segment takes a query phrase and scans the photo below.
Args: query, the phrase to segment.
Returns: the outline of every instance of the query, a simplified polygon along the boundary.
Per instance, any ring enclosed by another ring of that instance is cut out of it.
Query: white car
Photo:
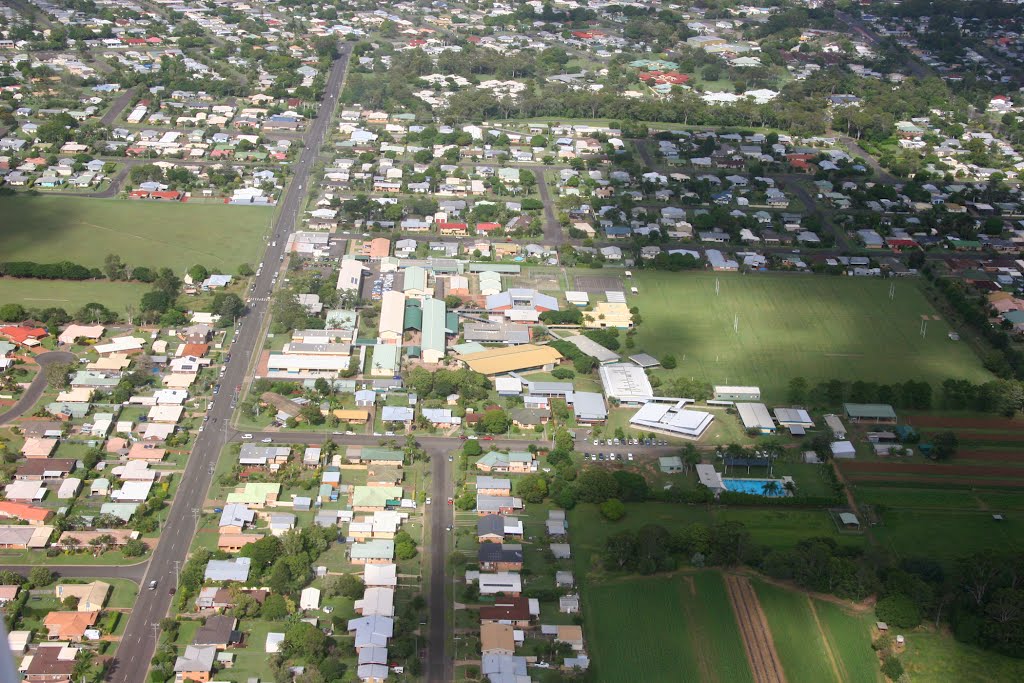
[[[253,434],[249,433],[246,433],[241,435],[241,439],[247,440],[252,439],[253,439]]]
[[[272,438],[268,437],[261,439],[261,443],[265,443],[265,444],[274,442],[273,441]]]
[[[431,504],[431,498],[429,497],[427,497],[425,501],[426,506]]]
[[[627,459],[628,461],[632,461],[634,460],[634,456],[632,453],[628,453],[627,455]]]

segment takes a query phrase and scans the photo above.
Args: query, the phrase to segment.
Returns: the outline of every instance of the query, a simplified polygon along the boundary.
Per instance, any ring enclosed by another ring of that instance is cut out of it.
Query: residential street
[[[194,512],[200,509],[206,497],[218,457],[231,436],[228,425],[232,412],[232,387],[240,386],[246,379],[256,348],[262,346],[261,328],[270,308],[269,302],[276,265],[283,256],[288,234],[293,230],[305,196],[310,171],[321,147],[344,81],[350,47],[345,45],[339,58],[333,65],[326,87],[327,94],[316,119],[310,125],[300,159],[293,168],[294,175],[280,206],[272,238],[263,261],[268,265],[256,279],[252,303],[241,323],[233,344],[232,357],[221,381],[226,390],[214,397],[207,429],[200,433],[189,459],[160,540],[143,578],[144,585],[158,581],[156,590],[142,590],[127,625],[122,641],[134,645],[119,651],[108,679],[114,683],[139,683],[144,680],[156,646],[154,626],[167,614],[171,601],[170,588],[175,586],[178,571],[185,561],[195,528]]]
[[[0,425],[5,424],[19,417],[33,407],[39,400],[46,388],[46,366],[55,363],[77,363],[77,359],[73,354],[66,352],[53,351],[40,354],[34,358],[36,363],[40,366],[40,370],[18,402],[7,411],[0,415]]]

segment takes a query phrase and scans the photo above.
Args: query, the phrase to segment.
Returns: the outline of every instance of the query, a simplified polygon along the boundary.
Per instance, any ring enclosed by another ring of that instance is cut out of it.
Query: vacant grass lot
[[[839,535],[827,512],[823,510],[793,510],[750,508],[710,508],[677,504],[648,502],[626,504],[627,515],[619,522],[609,522],[600,516],[596,505],[586,504],[577,505],[569,514],[573,553],[577,572],[577,580],[584,580],[588,572],[598,570],[599,554],[607,537],[624,530],[635,530],[647,524],[659,524],[672,532],[695,522],[734,521],[742,522],[750,533],[753,543],[775,547],[789,547],[806,538],[823,536],[833,538],[840,544],[859,545],[864,541],[860,535]]]
[[[895,282],[895,300],[889,300],[890,281],[834,277],[787,275],[745,275],[702,273],[642,273],[637,274],[631,283],[639,288],[639,295],[630,297],[629,304],[639,306],[643,322],[638,328],[636,350],[659,356],[672,352],[678,360],[678,370],[661,372],[662,376],[692,376],[716,384],[758,385],[767,401],[784,401],[788,382],[794,376],[803,376],[813,383],[834,378],[888,383],[910,379],[931,381],[935,385],[952,376],[980,382],[991,378],[967,345],[948,340],[949,325],[939,319],[914,282]],[[926,339],[919,335],[922,314],[930,317]],[[739,332],[733,332],[734,315],[739,317]],[[720,281],[720,294],[715,294],[715,279]]]
[[[100,281],[88,281],[82,282],[68,281],[0,278],[0,304],[17,303],[29,309],[55,307],[62,308],[72,314],[86,303],[100,303],[112,310],[123,313],[128,305],[138,306],[140,299],[151,287],[141,283],[135,283]]]
[[[261,238],[267,234],[272,213],[270,209],[221,205],[162,204],[128,200],[60,197],[21,197],[0,198],[0,213],[3,217],[3,261],[26,260],[40,262],[73,261],[89,267],[101,267],[107,254],[117,253],[126,264],[134,266],[169,267],[180,273],[196,263],[232,273],[242,262],[255,263],[264,247]]]
[[[865,683],[881,680],[879,661],[871,646],[872,613],[852,614],[836,604],[815,599],[814,606],[829,646],[836,658],[842,681],[861,681]]]
[[[993,520],[991,511],[900,509],[893,509],[881,513],[882,524],[873,528],[874,536],[899,558],[911,556],[929,557],[945,563],[950,563],[956,558],[981,550],[998,549],[1010,550],[1021,547],[1024,536],[1024,522],[1016,515],[1011,515],[1001,522]],[[961,495],[968,497],[973,495],[965,490]]]
[[[911,680],[933,683],[1013,683],[1024,680],[1024,660],[1011,658],[957,642],[950,636],[933,632],[906,634],[907,647],[901,659]]]
[[[714,571],[691,576],[678,575],[653,578],[632,578],[594,587],[586,598],[587,636],[599,681],[646,681],[651,683],[701,680],[743,683],[752,679],[744,657],[736,655],[743,647],[719,574]],[[700,582],[696,589],[691,582],[695,580]]]

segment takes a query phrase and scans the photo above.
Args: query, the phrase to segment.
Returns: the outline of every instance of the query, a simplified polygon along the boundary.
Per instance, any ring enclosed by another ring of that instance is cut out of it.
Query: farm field
[[[858,681],[866,683],[881,679],[879,661],[871,646],[872,611],[862,614],[853,614],[833,603],[814,599],[813,604],[827,642],[835,657],[843,681]]]
[[[889,383],[911,379],[931,381],[935,386],[951,376],[980,382],[992,378],[967,345],[948,340],[949,326],[939,317],[913,282],[896,282],[895,299],[889,300],[889,281],[850,278],[777,275],[744,275],[701,273],[637,273],[631,282],[640,290],[628,303],[639,307],[643,320],[636,335],[636,349],[657,356],[672,352],[677,358],[679,370],[659,372],[665,378],[674,375],[693,377],[715,384],[759,385],[767,402],[784,400],[789,379],[804,375],[811,383],[835,378]],[[923,314],[930,318],[926,338],[922,339],[918,332]],[[739,333],[733,333],[734,315],[739,317]],[[715,294],[715,280],[720,280],[720,295]]]
[[[262,237],[267,234],[272,213],[269,209],[220,205],[165,204],[113,199],[54,197],[5,197],[0,200],[0,209],[5,217],[2,235],[5,261],[53,262],[67,259],[88,267],[101,267],[107,254],[117,253],[128,266],[170,267],[178,273],[197,263],[231,273],[243,262],[255,264],[263,248]]]
[[[823,683],[830,681],[861,680],[840,678],[840,673],[821,631],[818,627],[810,598],[804,594],[782,588],[754,579],[753,583],[757,597],[766,616],[786,677],[790,681],[815,681]]]
[[[585,596],[585,608],[587,637],[599,680],[612,681],[644,680],[654,683],[693,680],[743,683],[753,681],[745,659],[736,654],[743,651],[738,628],[730,610],[721,575],[716,572],[703,572],[698,574],[640,578],[612,582],[592,587]]]
[[[901,658],[906,671],[912,680],[927,681],[931,683],[1015,683],[1024,679],[1024,660],[1011,658],[957,642],[951,636],[932,632],[917,632],[906,635],[907,645]]]
[[[150,285],[141,283],[113,282],[103,280],[79,282],[72,281],[0,278],[0,304],[9,303],[18,303],[26,308],[35,309],[54,307],[62,308],[71,314],[87,303],[100,303],[112,310],[124,313],[128,305],[138,306],[142,296],[151,289]]]

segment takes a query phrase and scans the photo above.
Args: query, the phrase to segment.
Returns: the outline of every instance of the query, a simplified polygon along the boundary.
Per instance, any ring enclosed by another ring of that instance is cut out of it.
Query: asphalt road
[[[133,98],[136,92],[136,88],[132,87],[125,90],[112,104],[109,110],[101,117],[100,122],[105,126],[113,126],[117,120],[117,118]]]
[[[447,505],[447,498],[455,492],[448,455],[451,449],[445,448],[440,452],[436,450],[439,444],[433,444],[427,449],[431,454],[431,491],[432,503],[427,510],[430,533],[430,560],[429,589],[427,594],[428,620],[426,671],[426,680],[433,682],[452,681],[454,674],[454,662],[447,650],[449,628],[446,619],[448,573],[446,565],[449,550],[449,533],[446,528],[454,524],[452,506]]]
[[[56,363],[77,363],[77,358],[74,354],[67,352],[53,351],[40,354],[35,357],[36,363],[40,366],[40,370],[18,402],[7,411],[0,415],[0,425],[5,424],[19,417],[32,408],[41,397],[46,387],[46,375],[45,370],[46,366]]]
[[[544,223],[543,228],[545,240],[549,243],[556,246],[565,242],[566,237],[556,216],[554,201],[550,195],[550,191],[545,179],[545,173],[553,168],[548,166],[525,165],[520,168],[533,172],[537,180],[537,188],[543,205]]]
[[[321,147],[344,81],[350,47],[346,45],[332,68],[327,84],[325,100],[307,133],[306,144],[293,170],[293,178],[281,202],[271,241],[264,258],[266,266],[255,280],[253,301],[239,325],[221,383],[222,390],[214,396],[206,428],[198,436],[152,558],[142,579],[145,584],[131,614],[108,680],[114,683],[140,683],[144,680],[156,646],[154,626],[167,614],[172,598],[167,590],[176,585],[177,571],[184,564],[195,529],[195,515],[204,503],[219,454],[234,433],[228,425],[233,409],[233,391],[245,381],[251,361],[261,344],[260,331],[271,307],[266,299],[270,297],[279,263],[283,260],[287,236],[294,228],[305,194],[310,171]],[[151,581],[159,582],[156,590],[146,590]]]

